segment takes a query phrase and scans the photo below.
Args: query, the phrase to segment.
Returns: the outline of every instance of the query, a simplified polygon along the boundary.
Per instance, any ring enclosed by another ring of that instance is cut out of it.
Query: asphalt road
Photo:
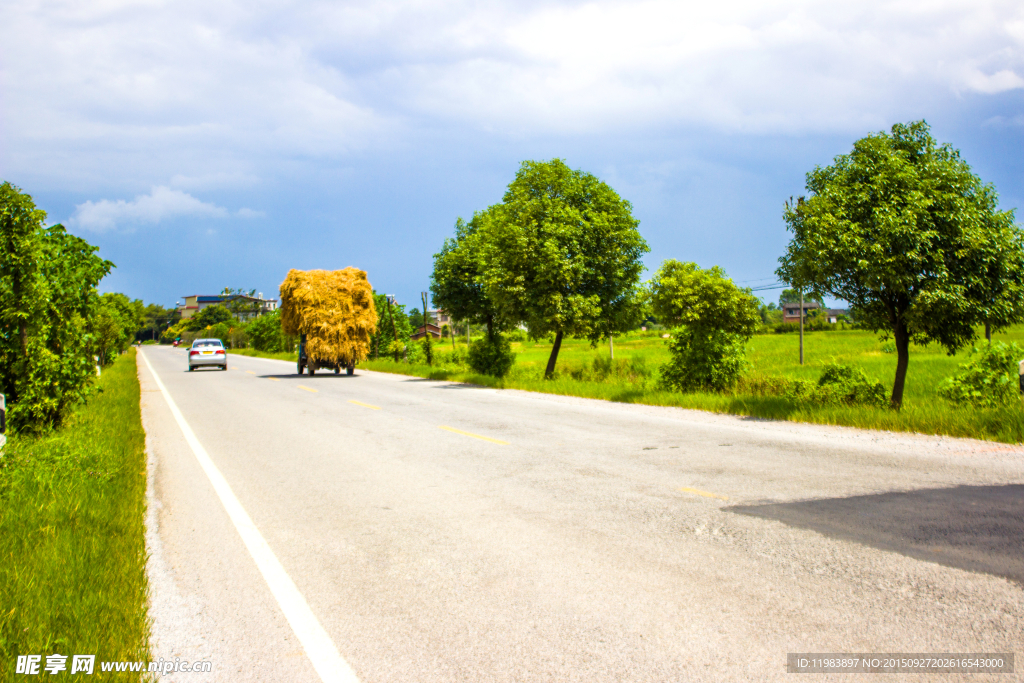
[[[230,355],[231,370],[187,372],[184,351],[150,346],[142,350],[204,451],[333,646],[361,682],[504,681],[783,681],[788,652],[1024,652],[1024,486],[1024,449],[997,444],[786,423],[465,386],[378,373],[294,375],[294,364]],[[311,656],[258,565],[145,363],[140,359],[144,418],[151,460],[150,545],[155,657],[211,660],[213,674],[175,674],[161,680],[319,681]],[[1017,675],[931,676],[929,680],[1024,680]],[[834,675],[814,680],[877,680],[871,675]]]

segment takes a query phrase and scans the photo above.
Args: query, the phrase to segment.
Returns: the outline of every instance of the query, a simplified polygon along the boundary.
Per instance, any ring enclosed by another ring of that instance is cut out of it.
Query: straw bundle
[[[364,271],[351,267],[336,271],[314,270],[308,271],[290,270],[280,288],[282,329],[288,335],[306,334],[306,354],[318,363],[327,364],[357,362],[367,358],[370,350],[371,335],[375,332],[378,318],[373,299],[371,286]]]

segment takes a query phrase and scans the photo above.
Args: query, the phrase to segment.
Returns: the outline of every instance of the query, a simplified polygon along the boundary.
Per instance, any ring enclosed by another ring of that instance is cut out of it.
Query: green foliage
[[[36,431],[59,425],[71,407],[88,395],[95,377],[93,354],[97,352],[94,325],[97,311],[102,305],[95,287],[114,265],[96,256],[97,248],[70,234],[59,224],[44,229],[45,212],[36,209],[30,196],[7,182],[0,185],[0,393],[5,393],[9,405],[8,416],[14,431]]]
[[[737,333],[696,325],[675,329],[668,344],[672,359],[661,368],[661,386],[667,390],[684,392],[703,391],[721,391],[735,384],[749,365],[745,359],[744,345],[747,337]]]
[[[221,305],[206,306],[186,321],[186,330],[196,332],[213,325],[231,322],[234,318],[231,312],[225,307]]]
[[[468,355],[468,364],[473,371],[482,374],[500,378],[508,374],[515,361],[515,356],[507,339],[497,334],[491,337],[485,337],[472,344]]]
[[[158,304],[148,304],[143,311],[143,323],[135,338],[142,340],[155,340],[163,338],[163,332],[180,320],[180,312],[175,308],[166,308]]]
[[[248,323],[245,328],[251,346],[259,351],[274,352],[281,352],[291,350],[293,344],[282,331],[280,309],[260,316]]]
[[[637,230],[638,221],[632,216],[630,203],[620,198],[608,185],[589,173],[571,169],[559,159],[548,162],[524,161],[499,206],[488,209],[480,227],[480,276],[487,298],[495,308],[495,318],[511,325],[524,321],[535,339],[552,334],[587,338],[594,344],[612,333],[631,329],[642,318],[638,294],[639,277],[644,267],[640,259],[649,248]],[[556,359],[553,353],[548,369],[550,374]]]
[[[786,388],[784,395],[788,398],[801,401],[807,401],[821,405],[865,405],[880,408],[886,407],[888,403],[885,389],[881,383],[868,378],[863,371],[849,366],[836,363],[829,363],[824,368],[818,382],[814,384],[805,380],[793,380]]]
[[[244,290],[240,288],[236,289],[225,287],[220,294],[227,297],[223,305],[230,313],[233,318],[245,319],[260,315],[261,310],[261,304],[257,301],[250,300],[256,296],[256,289]]]
[[[119,354],[127,350],[144,321],[144,309],[142,300],[129,300],[127,296],[119,293],[102,294],[92,321],[92,327],[96,353],[102,366],[110,363]]]
[[[371,358],[386,356],[394,357],[397,348],[399,356],[403,353],[406,344],[409,340],[411,335],[411,326],[404,305],[393,303],[389,306],[386,296],[374,292],[374,301],[378,315],[377,329],[371,344]]]
[[[815,168],[806,178],[810,198],[786,206],[784,217],[793,236],[777,273],[782,280],[847,301],[857,310],[858,322],[867,329],[892,331],[899,359],[891,401],[901,405],[910,341],[937,341],[951,353],[975,339],[975,326],[988,321],[996,330],[1021,319],[1024,308],[1024,287],[1019,274],[1024,271],[1024,233],[1014,224],[1012,211],[998,211],[996,189],[977,178],[955,148],[935,143],[925,122],[893,125],[891,133],[872,134],[856,142],[850,154],[837,156],[832,166]]]
[[[434,361],[434,356],[433,341],[429,333],[421,340],[420,345],[422,349],[424,359],[427,365],[433,365]]]
[[[657,318],[670,324],[686,326],[675,331],[669,344],[672,359],[662,370],[662,386],[674,391],[722,390],[734,384],[747,366],[744,357],[744,344],[757,329],[761,322],[758,300],[747,291],[737,287],[718,266],[703,271],[696,264],[666,260],[652,279],[650,289],[651,310]]]
[[[997,341],[974,348],[972,358],[966,363],[960,365],[960,373],[945,380],[938,388],[939,395],[958,406],[967,405],[985,408],[1014,405],[1020,402],[1019,372],[1018,363],[1024,359],[1024,350],[1015,343],[1008,344]]]
[[[737,287],[718,265],[704,271],[694,263],[684,263],[671,259],[665,261],[651,280],[650,289],[651,310],[655,317],[668,325],[676,326],[681,325],[701,327],[718,330],[748,338],[757,328],[760,318],[758,299],[747,291]]]

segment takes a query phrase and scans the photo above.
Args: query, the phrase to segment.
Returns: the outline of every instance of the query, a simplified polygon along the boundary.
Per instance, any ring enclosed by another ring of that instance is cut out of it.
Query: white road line
[[[359,683],[356,674],[342,656],[311,610],[308,604],[275,555],[185,420],[145,354],[140,353],[156,382],[195,456],[204,470],[251,555],[323,683]]]

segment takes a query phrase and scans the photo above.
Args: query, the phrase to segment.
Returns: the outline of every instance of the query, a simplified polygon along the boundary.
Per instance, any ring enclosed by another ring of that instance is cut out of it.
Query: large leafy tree
[[[92,357],[96,350],[93,324],[101,302],[95,287],[114,265],[96,255],[97,248],[70,234],[60,225],[44,227],[45,213],[34,206],[31,197],[7,182],[0,185],[0,390],[11,404],[9,415],[14,429],[29,431],[59,425],[70,407],[88,395],[95,372]]]
[[[678,326],[669,345],[672,358],[662,370],[662,382],[670,388],[686,391],[697,390],[720,390],[735,382],[746,365],[743,348],[761,321],[760,301],[749,292],[736,286],[719,266],[701,270],[697,264],[666,260],[650,282],[650,300],[652,313],[660,320],[672,326]]]
[[[594,343],[632,323],[631,316],[623,314],[636,301],[640,275],[644,268],[640,259],[649,248],[637,230],[638,221],[632,216],[630,203],[620,198],[611,187],[591,174],[570,168],[559,158],[548,162],[524,161],[499,206],[481,226],[480,264],[483,288],[498,320],[524,322],[534,337],[554,334],[554,342],[544,375],[552,376],[564,335],[587,338]]]
[[[233,320],[233,316],[229,309],[222,305],[214,305],[205,307],[188,320],[186,327],[189,331],[199,331],[211,326],[221,323],[227,323]]]
[[[889,133],[879,132],[856,141],[851,152],[837,157],[831,166],[815,168],[807,177],[808,198],[787,205],[783,216],[793,237],[777,271],[780,278],[850,302],[858,312],[859,322],[872,329],[892,334],[898,356],[891,401],[894,408],[902,405],[911,341],[936,341],[951,354],[975,339],[975,326],[987,323],[997,330],[1021,319],[1024,308],[1024,291],[1020,275],[1024,270],[1024,235],[1014,222],[1013,211],[999,211],[994,187],[981,181],[953,147],[935,142],[925,121],[894,125]]]

